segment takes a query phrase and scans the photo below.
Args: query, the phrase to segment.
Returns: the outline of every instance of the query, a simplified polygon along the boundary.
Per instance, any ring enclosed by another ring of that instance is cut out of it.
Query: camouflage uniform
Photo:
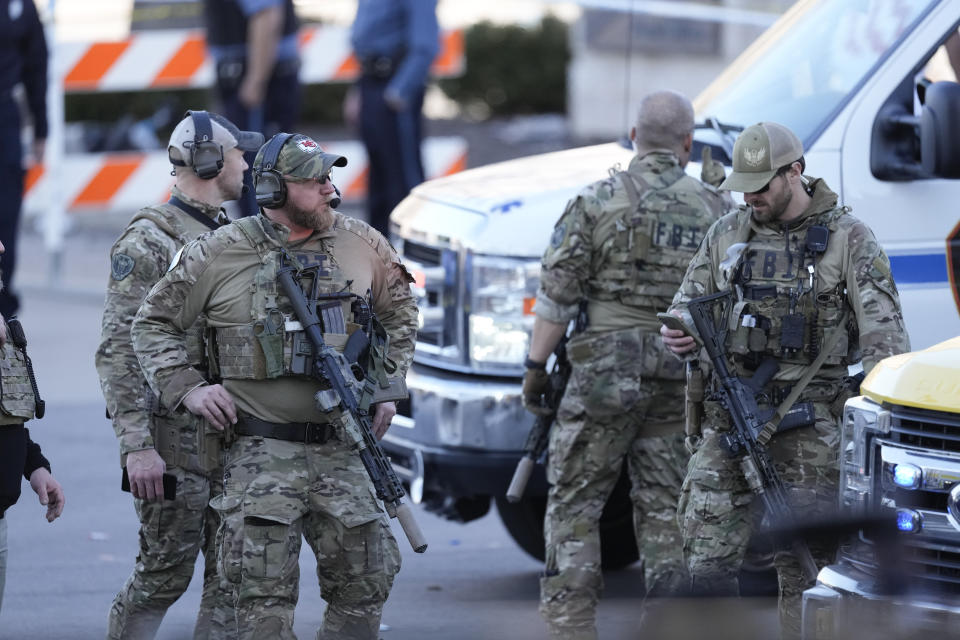
[[[410,278],[385,239],[365,223],[336,213],[333,228],[288,245],[289,229],[262,216],[242,219],[189,245],[144,303],[131,331],[145,373],[166,407],[176,408],[186,394],[204,381],[190,365],[181,334],[203,313],[213,331],[213,361],[241,416],[277,423],[329,424],[329,418],[316,407],[314,399],[321,383],[295,370],[292,342],[301,331],[275,278],[280,246],[285,246],[302,266],[315,266],[323,291],[348,290],[361,295],[372,289],[372,307],[390,336],[389,353],[402,377],[412,358],[417,311],[409,286]],[[298,561],[302,535],[314,550],[323,598],[328,602],[319,638],[376,638],[382,608],[400,565],[400,553],[360,460],[334,422],[330,439],[310,444],[239,434],[225,454],[225,494],[216,505],[222,516],[220,552],[221,570],[235,591],[240,638],[293,638],[293,615],[298,595]],[[324,337],[331,345],[346,337],[338,334]],[[347,302],[343,317],[352,318]]]
[[[746,206],[713,224],[691,264],[673,303],[682,313],[687,300],[733,287],[742,300],[729,306],[727,353],[735,374],[749,376],[762,358],[773,355],[781,365],[779,371],[760,397],[761,408],[777,406],[810,365],[830,334],[841,330],[841,338],[797,401],[812,401],[816,415],[815,424],[775,434],[767,449],[788,490],[788,501],[800,517],[828,513],[836,508],[838,476],[839,414],[849,391],[844,386],[849,366],[860,358],[867,372],[883,357],[909,350],[898,295],[887,258],[869,228],[838,204],[838,198],[821,179],[811,182],[812,201],[804,212],[786,225],[761,225],[753,221],[751,209]],[[761,507],[748,488],[737,459],[728,457],[719,443],[719,434],[729,429],[728,415],[716,399],[707,395],[701,445],[693,455],[682,490],[678,515],[683,537],[683,548],[694,589],[719,594],[737,595],[737,574]],[[808,585],[794,554],[784,551],[774,557],[779,576],[781,626],[785,638],[798,636],[801,593]],[[804,316],[804,346],[799,350],[780,349],[782,317],[792,312]],[[804,250],[807,230],[817,224],[830,230],[826,251],[814,257]],[[727,256],[727,248],[738,242],[748,243],[739,267],[726,273],[718,266]],[[810,545],[818,567],[833,562],[836,546],[822,541]],[[791,302],[801,280],[804,291]]]
[[[135,499],[134,504],[140,523],[140,550],[134,570],[115,599],[109,613],[108,638],[153,638],[168,607],[186,590],[193,575],[198,552],[204,553],[204,588],[194,634],[195,638],[230,638],[236,634],[230,591],[221,587],[216,568],[215,533],[220,519],[207,502],[221,491],[222,481],[217,446],[206,448],[202,421],[184,411],[169,411],[160,406],[144,378],[130,340],[129,327],[143,299],[167,269],[179,248],[210,229],[171,202],[138,211],[111,250],[111,268],[96,364],[106,402],[120,446],[121,466],[129,452],[154,448],[178,481],[175,501]],[[189,330],[189,361],[204,371],[202,346],[204,326],[202,319]],[[190,198],[174,187],[172,194],[196,212],[213,220],[226,220],[219,208]]]
[[[595,638],[594,613],[602,586],[598,525],[602,510],[618,478],[626,457],[631,483],[636,538],[645,562],[646,587],[650,596],[681,593],[687,582],[680,555],[675,506],[687,458],[682,433],[683,368],[662,345],[656,311],[664,310],[705,231],[726,208],[716,190],[686,175],[673,152],[655,151],[632,160],[628,170],[589,186],[567,205],[545,253],[536,308],[537,315],[555,324],[567,324],[581,299],[588,300],[589,330],[570,339],[567,349],[573,370],[550,437],[548,475],[550,486],[545,524],[546,570],[541,582],[541,613],[557,638]]]

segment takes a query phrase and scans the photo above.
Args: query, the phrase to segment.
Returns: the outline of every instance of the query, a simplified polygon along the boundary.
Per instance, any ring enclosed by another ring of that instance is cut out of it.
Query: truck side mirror
[[[936,82],[928,86],[925,93],[925,100],[920,117],[921,163],[926,173],[945,178],[960,178],[960,101],[960,84],[953,82]]]

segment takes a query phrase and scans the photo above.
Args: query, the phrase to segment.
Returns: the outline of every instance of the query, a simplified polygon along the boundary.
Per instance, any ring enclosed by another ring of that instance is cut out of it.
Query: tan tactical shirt
[[[200,314],[205,314],[209,327],[233,327],[250,324],[252,315],[252,284],[262,261],[256,246],[235,224],[205,236],[185,247],[175,264],[147,297],[133,325],[132,337],[143,370],[164,405],[176,409],[190,390],[205,383],[201,374],[189,365],[183,342],[183,333]],[[389,354],[404,375],[412,360],[417,319],[417,308],[409,286],[411,280],[392,247],[380,234],[361,221],[336,213],[333,227],[286,246],[293,252],[318,252],[332,255],[349,283],[351,291],[363,297],[370,288],[373,298],[373,309],[391,338]],[[233,397],[239,410],[271,422],[323,421],[323,415],[315,406],[314,395],[320,387],[316,380],[298,376],[283,376],[275,379],[253,380],[225,379],[223,384]],[[260,215],[261,224],[270,224],[285,245],[290,230]]]
[[[130,327],[136,313],[147,294],[167,270],[174,256],[182,246],[211,229],[169,202],[153,207],[145,208],[136,214],[111,249],[111,273],[108,283],[102,322],[101,339],[95,358],[96,365],[108,412],[112,418],[122,457],[131,451],[155,448],[156,444],[151,429],[151,412],[148,387],[130,340]],[[214,220],[227,220],[219,208],[190,198],[174,187],[171,194]]]

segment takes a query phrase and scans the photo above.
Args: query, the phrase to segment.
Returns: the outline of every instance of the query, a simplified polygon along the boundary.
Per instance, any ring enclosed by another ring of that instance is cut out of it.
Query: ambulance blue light
[[[919,531],[922,527],[922,522],[920,514],[916,511],[905,509],[899,509],[896,514],[898,530],[907,533],[914,533]]]
[[[915,465],[904,463],[899,463],[894,466],[893,473],[893,479],[895,484],[899,487],[907,489],[915,489],[919,486],[922,475],[921,469]]]

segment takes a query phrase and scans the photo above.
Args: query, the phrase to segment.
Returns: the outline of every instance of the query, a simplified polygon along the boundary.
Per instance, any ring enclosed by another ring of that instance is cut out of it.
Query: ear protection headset
[[[286,133],[278,133],[270,139],[263,150],[261,165],[255,171],[255,195],[258,206],[270,209],[275,209],[284,206],[287,198],[287,191],[285,182],[281,173],[274,168],[278,161],[279,154],[283,146],[294,134]]]
[[[191,166],[195,174],[201,179],[208,180],[216,177],[220,172],[224,163],[223,147],[213,140],[213,134],[211,120],[207,111],[189,111],[185,113],[192,118],[195,130],[194,141],[183,143],[190,153]]]

